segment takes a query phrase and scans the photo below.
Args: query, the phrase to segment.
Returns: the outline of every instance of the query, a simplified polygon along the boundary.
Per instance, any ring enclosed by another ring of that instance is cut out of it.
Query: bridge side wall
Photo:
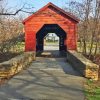
[[[82,75],[85,76],[85,77],[90,79],[90,78],[94,80],[98,80],[99,78],[99,65],[95,64],[91,61],[86,58],[81,54],[75,51],[68,51],[67,54],[67,59],[68,61],[73,67],[75,69]]]

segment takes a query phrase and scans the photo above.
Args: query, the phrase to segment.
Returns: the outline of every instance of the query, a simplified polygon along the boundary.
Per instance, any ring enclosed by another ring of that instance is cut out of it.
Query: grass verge
[[[87,80],[86,84],[85,85],[85,92],[86,100],[100,100],[100,81],[95,82],[97,81]]]

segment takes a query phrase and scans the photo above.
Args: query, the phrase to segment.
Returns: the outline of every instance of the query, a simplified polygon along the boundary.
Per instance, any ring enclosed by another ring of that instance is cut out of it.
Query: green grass
[[[17,47],[18,51],[21,52],[26,51],[24,50],[25,48],[25,42],[18,42]]]
[[[12,46],[10,52],[17,53],[23,53],[25,50],[25,42],[18,42],[16,45]]]
[[[97,84],[90,80],[88,80],[86,84],[85,89],[86,100],[100,100],[100,86],[97,85]]]

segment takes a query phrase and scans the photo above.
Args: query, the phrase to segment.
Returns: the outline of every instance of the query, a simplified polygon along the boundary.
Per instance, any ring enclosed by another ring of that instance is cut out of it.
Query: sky
[[[34,8],[34,10],[38,10],[39,9],[48,3],[51,2],[60,7],[62,7],[62,6],[66,4],[64,3],[68,3],[70,1],[82,1],[80,0],[8,0],[8,4],[11,8],[11,5],[13,7],[17,6],[15,7],[19,7],[25,3],[32,5]]]
[[[41,7],[45,6],[47,3],[51,2],[61,8],[66,5],[67,2],[67,3],[71,1],[77,1],[80,2],[81,0],[6,0],[7,3],[6,6],[7,6],[7,9],[10,9],[11,11],[12,12],[12,9],[14,13],[17,9],[21,8],[25,3],[27,3],[27,5],[30,5],[30,7],[35,7],[32,9],[32,12],[34,12],[41,8]],[[27,17],[27,16],[30,16],[28,14],[24,14],[22,13],[23,16]],[[29,7],[29,6],[28,6]]]

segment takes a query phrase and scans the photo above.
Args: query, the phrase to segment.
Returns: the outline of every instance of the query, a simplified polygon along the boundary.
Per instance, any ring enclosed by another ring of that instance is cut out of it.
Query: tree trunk
[[[93,40],[94,36],[92,32],[92,35],[90,47],[89,54],[89,59],[91,57],[92,53],[93,45],[94,41]]]
[[[96,56],[98,47],[98,41],[96,41],[96,46],[94,52],[94,56]]]
[[[86,43],[85,39],[83,39],[83,54],[87,55],[85,54],[87,54]]]

